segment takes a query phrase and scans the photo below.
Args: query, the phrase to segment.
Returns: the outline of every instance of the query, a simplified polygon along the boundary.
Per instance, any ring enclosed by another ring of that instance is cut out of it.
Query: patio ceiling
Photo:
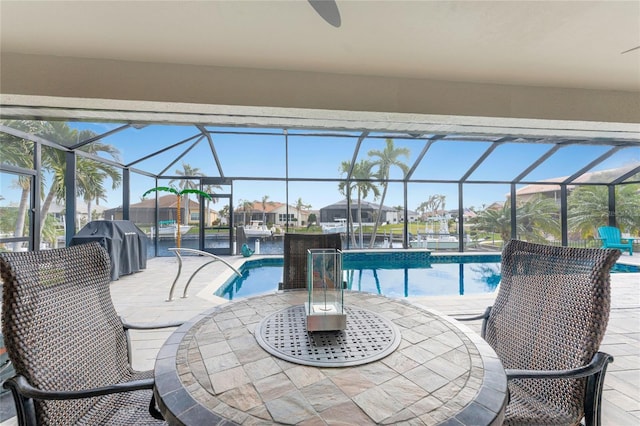
[[[327,136],[345,134],[352,139],[376,137],[424,141],[424,153],[412,167],[414,173],[421,158],[430,156],[427,140],[485,142],[488,150],[468,169],[449,181],[473,181],[473,171],[502,144],[544,144],[555,150],[576,144],[609,147],[564,177],[564,183],[571,183],[612,156],[629,153],[629,164],[639,160],[640,124],[640,3],[629,1],[514,2],[402,1],[336,1],[342,22],[337,29],[323,20],[307,1],[155,1],[133,2],[1,1],[2,117],[116,123],[125,127],[145,125],[190,125],[196,137],[210,138],[209,130],[232,127],[246,135],[256,128],[271,129],[280,135],[292,130]],[[519,172],[498,181],[525,182],[526,172],[544,161],[533,157]],[[572,120],[574,110],[597,111],[600,120]],[[215,136],[209,143],[219,176],[228,176],[215,153]],[[141,158],[130,158],[120,166],[139,167]],[[618,176],[622,182],[630,176],[627,169]],[[153,148],[143,158],[156,156]],[[357,159],[359,146],[349,158]],[[223,92],[232,87],[227,98]]]
[[[639,64],[640,52],[631,50],[640,46],[640,5],[633,1],[520,1],[516,2],[396,1],[337,1],[343,25],[336,29],[324,22],[305,0],[285,1],[114,2],[110,1],[71,2],[61,1],[8,1],[2,0],[2,52],[70,57],[272,70],[310,71],[324,73],[477,82],[534,86],[638,91],[640,87]]]
[[[84,103],[90,111],[111,111],[109,119],[120,120],[119,111],[183,112],[185,108],[196,114],[206,115],[208,106],[226,105],[226,114],[217,114],[214,123],[237,125],[241,116],[248,125],[325,128],[317,123],[298,123],[297,118],[326,120],[329,111],[361,111],[359,123],[348,123],[339,113],[332,116],[338,119],[333,128],[356,127],[376,129],[385,121],[385,116],[364,116],[364,112],[424,114],[430,117],[408,117],[408,121],[468,126],[463,117],[569,120],[637,124],[640,114],[640,3],[633,1],[546,1],[514,2],[404,1],[336,1],[342,18],[339,29],[327,24],[306,1],[143,1],[137,2],[1,1],[2,106],[63,107],[72,112]],[[520,124],[475,120],[482,127],[524,127]],[[391,124],[404,119],[390,116]],[[32,110],[31,115],[52,117]],[[410,131],[430,131],[424,126]],[[105,100],[118,101],[106,107]],[[139,101],[161,102],[142,105]],[[548,126],[566,129],[564,124]]]

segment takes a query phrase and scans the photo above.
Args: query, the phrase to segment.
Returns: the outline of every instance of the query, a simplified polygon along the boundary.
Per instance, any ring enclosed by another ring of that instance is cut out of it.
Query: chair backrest
[[[283,283],[278,287],[282,290],[295,289],[307,289],[307,250],[323,248],[332,249],[342,249],[342,244],[341,235],[338,233],[326,234],[308,234],[286,233],[284,237],[284,256]]]
[[[617,244],[621,243],[621,233],[619,229],[615,227],[608,226],[598,227],[598,231],[600,238],[604,239],[608,243]]]
[[[2,328],[8,353],[17,373],[24,376],[36,388],[51,390],[78,390],[116,383],[131,373],[128,356],[126,335],[112,303],[109,290],[110,274],[110,262],[108,254],[97,242],[67,248],[43,251],[14,253],[0,253],[0,269],[3,285]],[[74,415],[81,415],[95,403],[91,398],[65,401],[36,401],[36,414],[39,424],[48,424],[63,419],[74,425]]]
[[[497,353],[506,369],[536,369],[553,370],[574,368],[588,364],[598,350],[607,325],[610,308],[610,270],[620,255],[620,250],[555,247],[512,240],[503,249],[500,288],[488,320],[485,338]],[[519,384],[532,395],[578,413],[582,413],[585,388],[585,380],[535,380],[519,380]]]

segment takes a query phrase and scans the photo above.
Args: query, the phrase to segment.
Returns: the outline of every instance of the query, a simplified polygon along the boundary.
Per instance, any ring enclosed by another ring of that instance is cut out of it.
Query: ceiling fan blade
[[[337,28],[341,26],[341,19],[337,4],[335,0],[308,0],[309,3],[323,19],[331,25]]]

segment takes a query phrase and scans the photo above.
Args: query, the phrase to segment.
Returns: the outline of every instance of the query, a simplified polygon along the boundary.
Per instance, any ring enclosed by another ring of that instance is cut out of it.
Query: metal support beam
[[[159,150],[151,154],[147,155],[125,165],[129,167],[165,152],[181,145],[197,138],[201,137],[201,134],[197,134],[181,141]]]
[[[597,158],[592,161],[588,164],[563,181],[563,183],[567,184],[572,182],[579,177],[590,170],[594,167],[613,155],[614,154],[619,151],[623,147],[617,146],[610,149],[606,152]]]
[[[159,192],[155,190],[154,195],[155,200],[154,217],[154,226],[155,230],[154,235],[154,256],[159,256],[159,243],[158,245],[159,237]],[[155,178],[155,183],[154,187],[158,187],[158,177]],[[181,224],[177,224],[178,226]]]
[[[195,148],[204,137],[205,136],[201,136],[183,152],[178,156],[176,157],[174,161],[167,165],[165,169],[162,170],[158,175],[162,175],[166,173],[166,171],[179,161],[194,148]]]
[[[224,175],[221,163],[214,144],[211,135],[205,127],[201,125],[196,126],[207,139],[215,162],[218,169],[219,176],[224,178]]]
[[[123,168],[123,186],[122,184],[123,191],[123,215],[122,220],[130,220],[130,189],[131,191],[130,182],[130,168]]]
[[[14,136],[20,139],[24,139],[33,142],[54,148],[66,151],[70,149],[69,148],[60,144],[53,142],[33,134],[29,133],[6,126],[0,124],[0,132],[9,134]]]
[[[608,225],[610,226],[617,227],[616,208],[616,204],[615,185],[610,184],[606,187],[608,187]]]
[[[289,228],[289,157],[288,134],[288,129],[283,129],[285,140],[285,213],[286,217],[285,224],[285,231],[288,232]]]
[[[515,178],[514,178],[513,182],[519,182],[532,171],[545,161],[550,157],[562,147],[562,145],[554,145],[534,162],[522,172]]]
[[[497,147],[513,138],[502,138],[497,140],[490,145],[485,151],[467,171],[461,178],[460,181],[465,182],[473,173],[486,159]]]
[[[403,206],[404,214],[403,212],[404,217],[403,236],[403,248],[409,248],[409,234],[408,229],[409,225],[408,210],[408,183],[406,180],[403,182],[404,198],[404,202]],[[391,245],[393,242],[391,240]]]
[[[347,174],[346,180],[349,181],[351,178],[356,162],[358,156],[362,141],[367,137],[369,133],[368,131],[364,131],[359,137],[356,144],[352,158],[351,164]]]
[[[464,251],[464,221],[463,214],[464,216],[463,195],[463,183],[459,181],[458,186],[458,214],[457,225],[458,223],[457,229],[459,245],[459,251],[462,252]]]
[[[517,229],[516,225],[517,217],[517,213],[516,186],[514,182],[510,186],[510,208],[511,230],[511,238],[516,240],[517,236]]]
[[[42,177],[41,178],[42,162],[42,145],[38,143],[34,143],[34,154],[33,158],[36,175],[32,180],[32,190],[30,194],[31,198],[31,222],[30,226],[31,234],[31,250],[39,250],[41,241],[42,228],[41,211],[41,196],[40,198]]]
[[[563,183],[560,186],[560,214],[561,238],[561,242],[564,247],[568,246],[568,230],[567,226],[568,222],[568,194],[567,185]]]
[[[69,246],[72,238],[76,232],[75,226],[76,222],[76,171],[76,166],[77,158],[74,151],[68,151],[66,154],[65,187],[66,191],[65,196],[65,204],[66,208],[65,213],[65,236],[66,246]]]
[[[346,207],[347,211],[346,212],[347,219],[346,226],[346,243],[347,249],[353,248],[350,246],[351,236],[352,225],[351,204],[351,187],[348,180],[347,182],[346,189],[346,194],[347,198]]]
[[[131,127],[130,123],[119,127],[99,135],[90,138],[71,146],[70,149],[74,150],[81,147],[93,142],[97,141],[111,135]]]
[[[117,168],[122,168],[126,166],[119,162],[108,159],[97,155],[80,150],[75,150],[76,156],[80,157],[93,160],[97,162],[110,165]]]
[[[640,166],[637,166],[639,167],[634,168],[611,182],[609,183],[615,185],[622,183],[633,176],[637,174],[640,174]]]
[[[427,141],[421,152],[418,156],[414,163],[407,173],[405,177],[405,181],[408,181],[412,176],[415,171],[434,142],[445,137],[445,135],[435,135]]]

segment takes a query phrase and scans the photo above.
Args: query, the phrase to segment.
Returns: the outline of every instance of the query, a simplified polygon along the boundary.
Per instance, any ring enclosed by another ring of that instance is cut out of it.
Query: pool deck
[[[210,258],[184,256],[182,275],[175,289],[173,302],[166,302],[177,268],[177,260],[171,257],[153,258],[148,261],[146,271],[122,277],[111,284],[111,292],[118,314],[132,322],[163,322],[177,320],[187,320],[206,309],[227,301],[212,295],[214,291],[229,278],[232,272],[219,261],[207,266],[197,274],[189,289],[189,297],[182,298],[183,287],[193,272]],[[640,423],[640,273],[612,273],[612,307],[607,331],[600,349],[614,356],[615,360],[609,367],[606,377],[603,398],[603,426],[635,425]],[[449,315],[457,315],[481,313],[494,299],[494,294],[481,295],[418,297],[409,299]],[[133,365],[136,369],[152,369],[159,349],[172,330],[157,331],[137,331],[132,333]],[[623,254],[618,262],[640,266],[640,254]],[[239,256],[224,257],[229,263],[238,268],[247,259]],[[472,329],[479,331],[480,321],[468,324]],[[16,424],[15,417],[0,424],[8,426]],[[1,401],[0,410],[6,409],[5,401]]]

